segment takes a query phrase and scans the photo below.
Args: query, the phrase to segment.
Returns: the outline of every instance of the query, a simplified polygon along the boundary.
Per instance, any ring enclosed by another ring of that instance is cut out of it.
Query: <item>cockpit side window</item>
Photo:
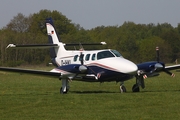
[[[92,56],[91,60],[95,60],[96,55],[95,52]]]
[[[99,52],[97,53],[97,57],[98,61],[100,59],[106,58],[115,57],[110,51],[101,51],[103,52]]]

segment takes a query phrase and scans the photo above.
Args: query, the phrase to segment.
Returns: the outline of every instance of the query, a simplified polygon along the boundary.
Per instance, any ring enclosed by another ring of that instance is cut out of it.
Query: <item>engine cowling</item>
[[[87,67],[83,65],[81,65],[80,67],[79,65],[79,70],[81,73],[85,73],[87,71]]]

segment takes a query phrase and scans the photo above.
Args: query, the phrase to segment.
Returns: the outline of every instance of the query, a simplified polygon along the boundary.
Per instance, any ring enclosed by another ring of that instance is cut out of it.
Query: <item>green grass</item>
[[[91,83],[72,81],[70,84],[71,87],[69,93],[64,95],[59,94],[59,89],[61,85],[61,81],[57,79],[16,73],[12,73],[0,72],[0,120],[12,119],[25,120],[31,119],[44,120],[54,120],[58,119],[67,120],[89,120],[100,119],[107,120],[112,119],[143,120],[163,120],[167,119],[180,120],[180,114],[180,73],[176,72],[176,77],[172,78],[167,75],[163,73],[160,76],[146,79],[146,88],[142,90],[138,93],[132,93],[131,88],[135,82],[135,78],[124,83],[128,93],[119,94],[119,83],[112,82],[104,83]]]

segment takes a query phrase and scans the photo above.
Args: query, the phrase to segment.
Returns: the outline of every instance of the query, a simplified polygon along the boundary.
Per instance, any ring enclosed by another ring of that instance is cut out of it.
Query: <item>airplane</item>
[[[70,89],[69,82],[73,80],[87,82],[109,82],[113,81],[120,82],[120,93],[126,92],[126,87],[124,86],[124,82],[133,78],[136,77],[136,83],[133,85],[132,90],[134,92],[140,92],[140,87],[145,88],[144,79],[148,77],[159,75],[157,72],[163,71],[173,76],[175,75],[168,70],[171,70],[180,68],[180,65],[168,66],[166,68],[164,63],[159,61],[160,60],[150,62],[146,62],[142,63],[136,65],[136,64],[129,60],[124,58],[118,51],[113,49],[91,50],[84,50],[83,48],[78,50],[66,50],[64,46],[87,45],[105,45],[106,43],[104,42],[92,44],[67,44],[63,43],[57,34],[52,18],[46,18],[46,25],[49,43],[47,44],[27,45],[23,45],[9,44],[6,48],[50,48],[50,53],[52,64],[56,67],[50,71],[33,70],[27,69],[16,68],[4,67],[0,67],[0,71],[17,72],[33,74],[48,76],[57,78],[63,82],[60,88],[60,93],[63,94],[67,93]],[[157,58],[159,60],[159,54]],[[158,52],[160,50],[157,50],[157,54]]]

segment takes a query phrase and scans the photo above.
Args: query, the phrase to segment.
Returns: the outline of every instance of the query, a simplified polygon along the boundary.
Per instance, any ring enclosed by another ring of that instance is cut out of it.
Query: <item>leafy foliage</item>
[[[133,22],[125,21],[123,25],[119,26],[98,26],[95,28],[88,30],[86,30],[78,24],[74,23],[64,15],[56,10],[52,11],[45,9],[33,14],[26,16],[20,13],[13,17],[13,19],[8,23],[6,27],[0,30],[1,37],[0,38],[0,43],[1,47],[0,52],[1,65],[8,66],[14,66],[22,64],[41,64],[41,63],[45,64],[50,62],[49,51],[44,49],[21,49],[17,49],[8,50],[10,49],[5,49],[7,45],[11,43],[18,44],[38,44],[47,43],[48,40],[46,31],[45,22],[45,18],[52,17],[58,33],[61,39],[65,43],[95,43],[103,41],[107,42],[107,46],[89,46],[84,49],[97,49],[110,48],[118,50],[124,57],[129,59],[137,63],[141,62],[146,61],[156,60],[155,47],[158,46],[160,47],[160,56],[162,61],[167,62],[172,62],[179,58],[180,52],[180,24],[178,24],[177,28],[172,27],[170,24],[166,23],[156,25],[152,23],[147,24],[136,24]],[[69,49],[75,49],[73,48],[66,48]]]

